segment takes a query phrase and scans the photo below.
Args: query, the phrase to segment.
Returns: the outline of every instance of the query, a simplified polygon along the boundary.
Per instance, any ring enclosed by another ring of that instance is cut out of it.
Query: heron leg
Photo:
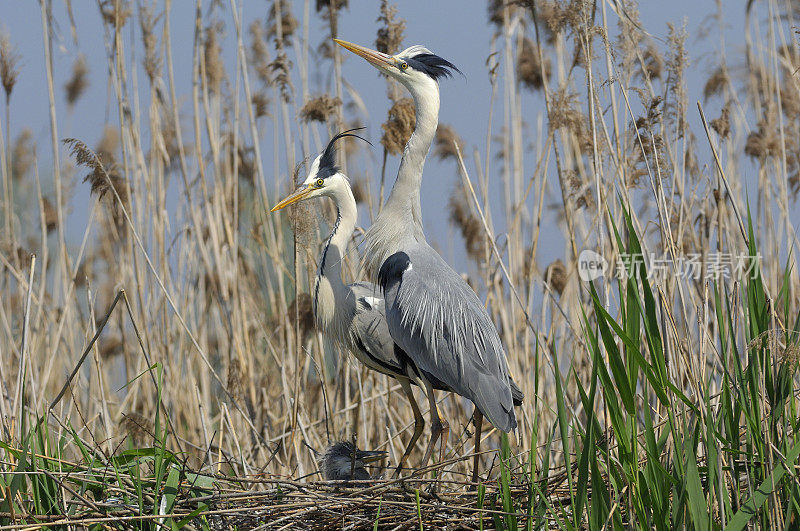
[[[440,436],[440,440],[439,463],[445,462],[444,461],[446,450],[446,445],[448,441],[449,436],[450,428],[448,421],[442,418],[440,419],[442,426]]]
[[[473,421],[475,428],[474,457],[471,484],[468,490],[474,490],[478,481],[478,476],[480,457],[480,450],[483,415],[476,405],[473,415]]]
[[[414,431],[410,440],[406,448],[394,473],[394,477],[398,477],[406,461],[413,450],[416,443],[422,434],[424,427],[425,421],[413,394],[409,379],[399,379],[402,389],[409,401],[414,414]]]
[[[429,402],[431,421],[431,438],[424,455],[422,463],[423,468],[426,466],[433,452],[435,444],[442,434],[444,434],[442,446],[440,449],[440,461],[444,456],[445,446],[447,438],[449,434],[449,425],[446,420],[442,419],[439,413],[435,398],[433,387],[427,379],[418,377],[414,379],[419,386],[425,389]]]

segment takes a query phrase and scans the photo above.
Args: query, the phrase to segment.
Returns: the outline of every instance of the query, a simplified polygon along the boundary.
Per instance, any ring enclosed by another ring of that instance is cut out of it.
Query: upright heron
[[[505,353],[493,322],[481,301],[467,284],[426,241],[421,223],[420,189],[424,163],[437,129],[440,102],[438,80],[460,71],[453,64],[420,45],[413,46],[395,55],[389,55],[335,38],[338,44],[367,60],[374,67],[403,84],[414,98],[417,123],[404,151],[396,180],[382,210],[365,236],[365,265],[374,274],[378,270],[378,282],[383,290],[387,324],[409,378],[425,390],[430,406],[432,434],[423,459],[423,465],[428,462],[438,437],[442,438],[439,457],[443,460],[449,427],[437,409],[433,382],[439,380],[456,393],[469,399],[475,404],[476,454],[473,478],[477,475],[477,452],[483,415],[499,429],[508,433],[518,427],[513,406],[522,401],[523,395],[511,379]]]

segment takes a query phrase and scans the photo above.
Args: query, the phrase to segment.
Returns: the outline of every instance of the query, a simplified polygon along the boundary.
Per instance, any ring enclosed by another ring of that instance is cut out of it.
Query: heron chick
[[[366,466],[387,456],[387,451],[370,451],[358,449],[351,441],[339,441],[331,444],[321,453],[315,453],[320,467],[320,472],[324,480],[331,481],[368,480],[372,478]]]

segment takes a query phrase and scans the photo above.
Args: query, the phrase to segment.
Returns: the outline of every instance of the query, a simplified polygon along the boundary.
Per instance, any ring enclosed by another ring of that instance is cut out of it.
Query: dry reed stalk
[[[53,68],[53,53],[51,41],[51,32],[50,21],[52,17],[49,4],[42,2],[40,5],[45,67],[48,95],[50,135],[53,170],[53,177],[58,225],[57,229],[58,235],[59,248],[56,254],[58,258],[58,273],[55,278],[63,279],[60,287],[61,294],[65,299],[70,285],[66,280],[69,276],[69,267],[67,257],[63,207],[62,184],[60,168],[60,156],[58,148],[58,126],[56,114]]]
[[[5,213],[5,228],[6,234],[13,234],[12,227],[12,213],[10,207],[13,203],[13,183],[9,178],[7,170],[7,156],[6,151],[10,146],[10,104],[11,96],[19,74],[19,65],[20,57],[15,50],[7,34],[3,33],[0,36],[0,84],[2,84],[5,95],[5,125],[6,131],[4,144],[2,148],[2,157],[3,195],[6,205],[4,209]]]

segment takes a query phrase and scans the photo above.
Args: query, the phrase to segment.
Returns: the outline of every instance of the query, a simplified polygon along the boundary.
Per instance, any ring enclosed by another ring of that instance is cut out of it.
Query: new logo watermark
[[[605,272],[608,266],[608,263],[603,256],[591,250],[585,249],[580,254],[578,258],[578,273],[581,280],[588,282],[596,279],[602,276]]]
[[[644,275],[649,280],[657,280],[665,278],[670,273],[681,279],[700,280],[709,280],[754,278],[758,272],[762,257],[760,253],[753,256],[743,253],[710,252],[705,254],[697,253],[690,253],[673,258],[666,254],[659,256],[654,253],[642,254],[632,254],[624,253],[617,256],[613,276],[617,279],[626,279],[633,276],[638,278]],[[609,266],[608,262],[597,252],[586,249],[579,254],[577,267],[580,279],[587,282],[597,279],[605,274]]]

